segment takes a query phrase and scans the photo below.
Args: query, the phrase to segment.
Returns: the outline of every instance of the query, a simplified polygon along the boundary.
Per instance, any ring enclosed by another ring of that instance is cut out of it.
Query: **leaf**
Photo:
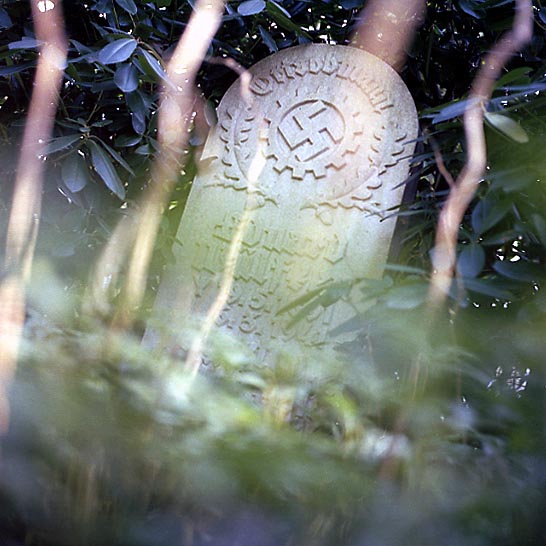
[[[244,16],[248,16],[257,14],[261,12],[265,9],[266,5],[265,0],[248,0],[243,2],[238,6],[237,10],[240,15]]]
[[[39,40],[32,38],[27,37],[23,37],[22,39],[8,44],[8,49],[12,50],[15,49],[34,49],[38,47],[44,43]]]
[[[271,17],[278,25],[286,30],[294,32],[298,35],[302,35],[310,39],[309,34],[302,30],[300,26],[294,23],[290,18],[290,13],[288,12],[281,6],[276,2],[271,0],[266,3],[267,11]]]
[[[138,10],[134,0],[115,0],[118,5],[127,12],[132,15],[136,14]]]
[[[520,67],[510,71],[502,76],[496,83],[496,88],[501,88],[515,82],[524,83],[529,83],[529,75],[532,71],[532,67]]]
[[[144,49],[140,48],[140,53],[144,59],[145,63],[144,70],[149,69],[147,72],[151,75],[155,76],[159,81],[166,81],[166,73],[163,67],[159,61],[150,53]]]
[[[491,280],[487,280],[470,278],[464,278],[464,285],[466,289],[481,294],[501,300],[509,300],[513,299],[513,294],[504,288],[496,286]]]
[[[133,38],[123,38],[114,41],[108,44],[101,49],[98,54],[98,60],[104,65],[122,62],[128,59],[133,53],[137,46],[137,41]]]
[[[428,288],[427,284],[423,283],[414,283],[405,285],[397,286],[388,291],[388,292],[383,299],[388,308],[395,309],[413,309],[421,305],[425,300],[427,296]]]
[[[262,39],[269,49],[271,53],[279,52],[278,51],[278,47],[275,41],[269,32],[266,30],[260,25],[259,24],[258,29],[260,34],[262,38]]]
[[[447,105],[440,110],[432,119],[432,123],[435,124],[455,118],[463,115],[466,109],[469,104],[469,99],[464,99]]]
[[[4,30],[10,28],[13,24],[13,23],[8,13],[4,8],[0,8],[0,29]]]
[[[490,174],[493,181],[492,188],[494,189],[501,188],[506,193],[516,192],[526,188],[537,181],[539,175],[532,169],[523,169],[519,167],[512,169],[506,169]]]
[[[341,7],[348,10],[362,7],[364,3],[364,0],[342,0],[340,3]]]
[[[120,154],[113,149],[107,144],[103,141],[102,140],[101,144],[112,157],[113,159],[119,163],[126,170],[133,176],[134,176],[134,172],[126,161],[122,158]]]
[[[457,267],[460,274],[466,278],[476,278],[482,270],[485,264],[485,253],[481,245],[473,243],[465,246],[459,255]]]
[[[87,184],[89,180],[89,176],[88,167],[84,157],[78,152],[76,152],[67,157],[63,163],[61,169],[61,178],[66,186],[71,192],[76,193],[82,190]]]
[[[83,138],[81,134],[75,134],[56,138],[49,143],[46,148],[46,156],[68,148]]]
[[[478,202],[472,213],[471,220],[472,227],[476,235],[481,235],[496,225],[505,217],[512,207],[512,201],[506,198],[493,204],[490,199],[486,198]]]
[[[120,90],[127,93],[134,91],[138,88],[138,76],[136,68],[130,63],[119,66],[116,71],[114,77],[114,81]]]
[[[538,237],[544,248],[546,248],[546,222],[543,216],[534,213],[531,217]]]
[[[32,61],[31,62],[27,62],[9,66],[0,67],[0,76],[10,76],[17,73],[21,72],[29,68],[32,68],[36,66],[36,62]]]
[[[546,271],[544,267],[539,265],[521,260],[514,262],[508,261],[496,261],[493,265],[493,269],[498,273],[507,278],[522,282],[537,282],[544,278]]]
[[[459,5],[462,10],[469,15],[471,15],[473,18],[480,19],[484,16],[485,12],[479,8],[475,10],[474,2],[467,0],[459,0]]]
[[[485,120],[494,128],[506,136],[518,143],[528,143],[529,138],[525,130],[515,121],[511,118],[502,114],[490,112],[485,112]]]
[[[115,143],[116,147],[131,147],[137,144],[141,141],[142,137],[139,135],[121,135],[116,138]]]
[[[91,140],[88,140],[87,144],[91,154],[92,163],[95,170],[106,185],[114,194],[122,200],[125,198],[125,189],[119,177],[115,168],[107,154],[100,146]]]
[[[539,17],[542,23],[546,24],[546,7],[542,7],[539,12]]]

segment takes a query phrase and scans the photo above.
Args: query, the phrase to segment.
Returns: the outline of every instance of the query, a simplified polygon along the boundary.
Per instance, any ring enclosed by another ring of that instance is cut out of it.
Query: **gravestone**
[[[175,250],[176,262],[162,283],[155,308],[173,324],[197,328],[218,294],[230,251],[237,257],[228,299],[216,322],[216,327],[243,340],[265,364],[276,350],[294,343],[304,348],[331,344],[330,331],[352,315],[349,300],[317,309],[294,324],[293,317],[298,309],[282,312],[290,303],[335,281],[381,276],[386,261],[396,220],[387,217],[387,211],[401,202],[417,131],[417,117],[414,103],[404,83],[390,66],[365,51],[343,46],[307,45],[286,49],[259,62],[250,69],[251,81],[240,78],[227,92],[218,108],[218,120],[203,149],[200,172],[193,184],[177,236],[182,245]]]

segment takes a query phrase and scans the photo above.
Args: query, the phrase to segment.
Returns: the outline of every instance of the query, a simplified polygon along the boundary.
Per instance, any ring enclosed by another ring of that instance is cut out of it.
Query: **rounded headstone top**
[[[250,80],[241,78],[230,87],[219,106],[217,134],[210,137],[202,158],[221,160],[223,184],[240,190],[247,187],[251,167],[258,153],[265,161],[261,177],[263,194],[277,204],[290,192],[280,188],[291,181],[314,185],[320,200],[339,200],[342,193],[347,204],[357,205],[371,198],[371,192],[379,187],[385,174],[405,155],[405,144],[417,137],[417,115],[412,98],[400,76],[387,64],[371,54],[353,47],[310,44],[286,49],[262,60],[249,69]]]

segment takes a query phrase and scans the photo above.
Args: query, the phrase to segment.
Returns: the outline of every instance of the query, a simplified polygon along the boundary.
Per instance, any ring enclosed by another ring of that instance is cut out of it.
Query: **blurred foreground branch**
[[[145,288],[148,269],[163,211],[174,186],[187,159],[189,138],[196,100],[195,79],[210,44],[220,25],[225,3],[223,0],[199,0],[184,32],[167,66],[163,92],[160,101],[158,124],[158,137],[160,148],[153,166],[150,185],[139,210],[136,223],[126,222],[116,230],[115,236],[108,243],[103,257],[96,272],[91,304],[105,300],[103,279],[111,275],[117,276],[127,257],[126,248],[132,247],[129,259],[128,272],[120,308],[114,323],[115,327],[126,327],[132,320],[133,311],[140,304]]]
[[[399,0],[369,0],[363,10],[360,23],[353,39],[353,45],[368,51],[392,66],[395,70],[400,71],[403,66],[416,29],[422,22],[426,6],[426,0],[407,0],[403,2]]]
[[[36,38],[41,44],[31,101],[25,127],[17,171],[7,232],[5,257],[0,282],[0,301],[2,306],[0,316],[0,432],[5,432],[9,424],[9,406],[7,398],[8,389],[15,371],[17,357],[25,316],[25,287],[30,275],[40,217],[45,156],[47,143],[51,136],[66,62],[67,48],[61,2],[58,0],[53,4],[33,0],[31,4]]]
[[[531,39],[533,28],[533,9],[531,0],[517,0],[515,17],[512,29],[504,36],[484,59],[473,82],[464,116],[464,123],[467,159],[464,167],[451,190],[439,218],[433,257],[433,272],[428,297],[429,310],[433,312],[443,304],[449,292],[456,266],[458,231],[464,215],[474,195],[486,167],[487,156],[484,127],[484,116],[487,104],[491,97],[495,83],[508,60]]]

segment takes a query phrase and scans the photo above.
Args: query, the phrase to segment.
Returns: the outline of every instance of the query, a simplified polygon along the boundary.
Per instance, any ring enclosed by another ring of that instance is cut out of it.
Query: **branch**
[[[353,39],[353,45],[368,51],[392,66],[395,70],[400,71],[403,66],[416,29],[422,22],[426,6],[426,0],[369,0],[363,10],[360,23]]]
[[[433,311],[441,306],[445,300],[450,289],[456,266],[456,250],[459,228],[466,210],[473,198],[478,185],[486,167],[486,147],[484,127],[484,116],[487,103],[491,97],[495,83],[508,60],[531,39],[533,27],[533,10],[531,0],[516,0],[516,12],[512,29],[504,36],[485,58],[472,85],[467,107],[464,114],[464,124],[467,152],[467,161],[456,181],[440,214],[433,256],[433,272],[428,297],[429,310]]]
[[[220,25],[225,4],[225,0],[198,0],[185,31],[181,37],[174,52],[167,65],[165,82],[158,112],[158,137],[160,148],[152,168],[151,183],[137,216],[136,231],[132,222],[124,222],[124,227],[116,230],[116,238],[108,243],[104,255],[117,256],[116,264],[106,259],[109,275],[117,276],[125,260],[127,247],[132,244],[132,250],[129,261],[128,274],[120,309],[114,323],[114,327],[125,327],[131,322],[134,309],[139,306],[145,289],[148,270],[162,215],[170,194],[187,160],[188,147],[195,100],[195,80],[210,44]],[[104,296],[100,281],[106,276],[105,271],[99,268],[96,273],[95,289],[90,299],[104,301]]]
[[[36,38],[43,44],[40,48],[32,95],[21,147],[7,232],[5,257],[0,284],[0,300],[2,304],[2,313],[0,317],[0,433],[5,432],[9,424],[9,406],[7,395],[15,370],[19,346],[24,324],[25,308],[25,288],[30,275],[40,217],[44,167],[43,157],[52,133],[67,55],[67,42],[64,32],[64,22],[60,0],[51,8],[45,3],[32,0],[32,9]]]

